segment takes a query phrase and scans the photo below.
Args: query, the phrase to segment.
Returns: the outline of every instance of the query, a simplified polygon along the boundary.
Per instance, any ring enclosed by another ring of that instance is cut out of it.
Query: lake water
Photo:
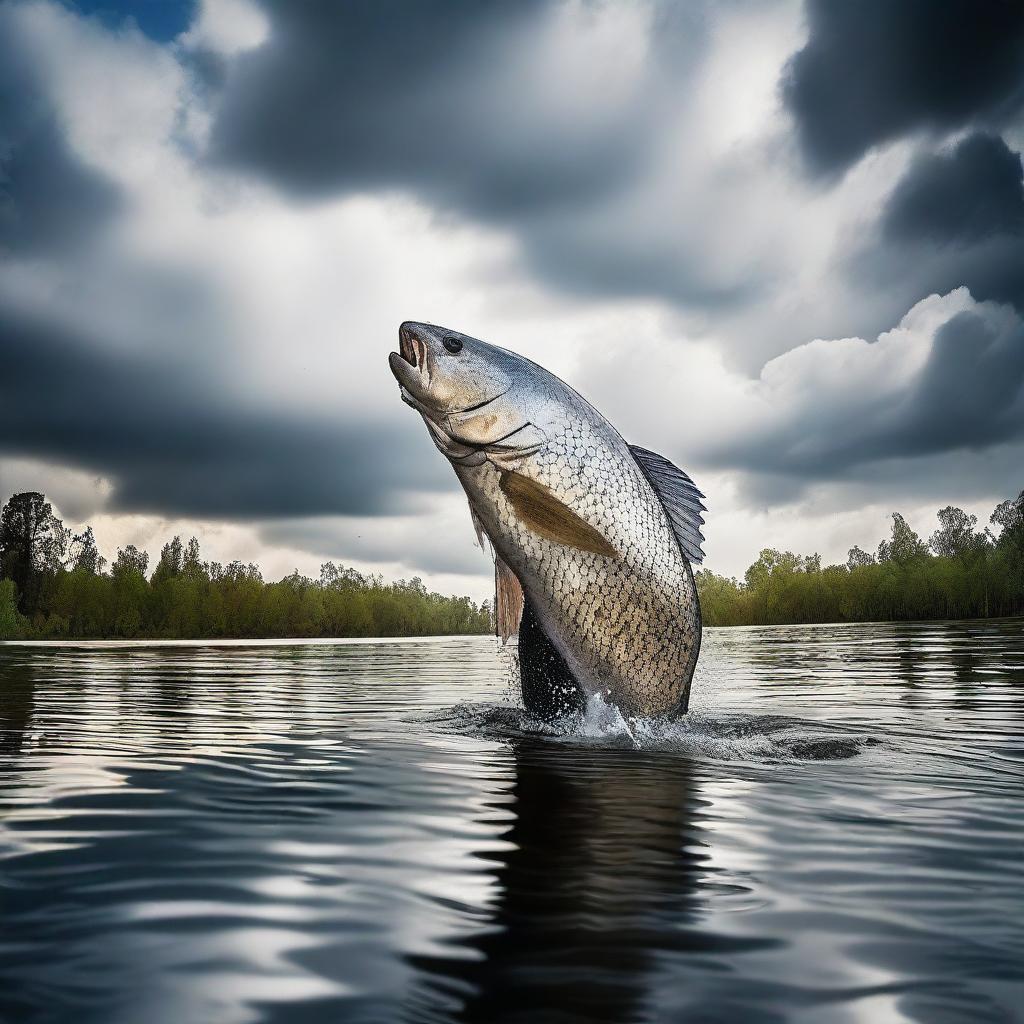
[[[694,710],[681,724],[625,723],[598,707],[570,730],[551,733],[515,709],[506,660],[490,638],[280,645],[1,646],[0,665],[0,1021],[123,1024],[363,1021],[1007,1022],[1024,1016],[1024,622],[708,629],[694,687]]]

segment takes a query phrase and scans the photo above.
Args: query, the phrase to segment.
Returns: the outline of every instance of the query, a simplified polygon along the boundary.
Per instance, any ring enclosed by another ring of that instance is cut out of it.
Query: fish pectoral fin
[[[495,554],[495,620],[496,634],[502,638],[502,642],[506,643],[511,636],[519,630],[523,612],[524,598],[522,587],[517,577],[500,557]]]
[[[662,456],[641,447],[630,445],[630,451],[666,511],[671,526],[684,556],[693,563],[701,563],[704,557],[702,546],[704,539],[701,528],[704,523],[703,512],[707,509],[702,501],[704,497],[687,473]]]
[[[485,544],[485,536],[489,540],[484,529],[483,525],[471,502],[469,508],[471,519],[475,534],[477,546],[483,551],[486,551]]]
[[[501,472],[500,488],[508,499],[515,513],[528,529],[556,543],[613,558],[619,558],[618,552],[598,530],[575,513],[542,484],[518,473]]]

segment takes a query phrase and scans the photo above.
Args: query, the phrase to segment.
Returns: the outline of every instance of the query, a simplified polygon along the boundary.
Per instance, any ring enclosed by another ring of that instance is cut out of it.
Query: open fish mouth
[[[426,395],[429,384],[429,373],[427,365],[427,345],[409,329],[403,325],[399,332],[399,351],[389,353],[389,365],[400,386],[402,399],[411,406],[421,412],[426,412],[421,397]]]
[[[399,328],[399,355],[412,366],[420,369],[422,373],[426,368],[426,344],[410,329],[404,325]]]
[[[426,401],[429,387],[429,373],[427,369],[426,344],[412,331],[404,325],[399,330],[399,351],[389,353],[389,365],[400,387],[400,397],[403,402],[421,415],[426,423],[436,444],[441,447],[445,432],[442,425],[445,417],[441,410],[433,407]]]
[[[396,376],[401,381],[401,375],[408,375],[410,370],[418,370],[421,374],[425,366],[425,345],[409,330],[404,326],[399,329],[399,348],[398,352],[392,351],[389,355],[389,363]]]

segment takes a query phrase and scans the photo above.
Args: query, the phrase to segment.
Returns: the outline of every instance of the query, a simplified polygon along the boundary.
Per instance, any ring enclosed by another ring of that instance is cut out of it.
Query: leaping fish
[[[465,491],[478,537],[487,536],[495,555],[497,633],[505,640],[518,630],[521,685],[527,710],[548,720],[578,710],[590,696],[599,695],[627,715],[668,716],[685,713],[701,640],[701,613],[690,562],[702,562],[703,496],[686,473],[655,452],[627,444],[605,417],[558,377],[522,356],[446,328],[407,321],[399,328],[399,350],[388,357],[403,400],[421,415],[436,446],[449,461]]]

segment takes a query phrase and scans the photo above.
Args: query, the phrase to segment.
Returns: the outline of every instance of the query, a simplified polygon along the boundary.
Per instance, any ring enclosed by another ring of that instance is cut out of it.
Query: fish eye
[[[447,351],[453,354],[460,352],[463,347],[463,342],[459,339],[453,336],[448,336],[443,339],[443,345]]]

